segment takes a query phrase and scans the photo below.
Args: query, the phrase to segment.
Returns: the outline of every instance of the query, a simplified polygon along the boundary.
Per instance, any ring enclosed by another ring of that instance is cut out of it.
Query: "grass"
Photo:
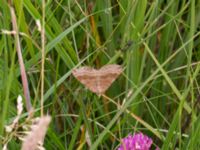
[[[117,149],[121,139],[131,133],[142,132],[153,139],[153,150],[157,146],[164,150],[170,149],[191,150],[200,150],[200,119],[199,115],[200,105],[199,78],[200,66],[200,27],[200,1],[196,0],[180,1],[168,0],[164,1],[136,0],[103,0],[99,1],[55,0],[44,1],[18,0],[9,1],[0,0],[0,109],[0,150],[6,144],[9,149],[20,149],[22,142],[18,139],[23,135],[22,129],[18,128],[11,133],[5,132],[5,126],[11,124],[17,115],[16,98],[22,94],[25,106],[27,99],[23,91],[30,92],[31,103],[35,111],[33,118],[47,114],[51,115],[52,119],[45,138],[44,147],[49,150],[54,149],[64,150],[83,149]],[[123,68],[123,72],[103,96],[99,96],[89,91],[72,76],[72,70],[86,65],[98,68],[107,64],[120,64]],[[16,16],[17,34],[13,33],[11,9],[13,6]],[[19,126],[27,123],[28,110],[24,109],[19,122]],[[22,83],[23,78],[21,65],[24,65],[28,82],[28,89]],[[23,59],[19,58],[17,48],[20,43],[20,48]],[[36,22],[40,21],[41,29],[45,29],[44,37]],[[19,34],[19,43],[16,39]],[[23,60],[22,64],[18,63]]]

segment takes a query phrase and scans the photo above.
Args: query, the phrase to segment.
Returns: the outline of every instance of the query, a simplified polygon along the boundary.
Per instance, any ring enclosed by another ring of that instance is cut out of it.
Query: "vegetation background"
[[[24,95],[23,90],[30,94],[31,102],[35,110],[34,117],[44,114],[52,115],[52,120],[45,138],[44,146],[47,150],[102,149],[117,149],[120,143],[120,139],[132,133],[143,132],[154,140],[153,147],[159,146],[163,150],[173,149],[186,150],[200,150],[200,144],[200,84],[200,79],[199,75],[200,67],[200,0],[93,0],[49,0],[45,2],[41,0],[0,0],[0,129],[1,148],[7,142],[9,150],[20,149],[21,145],[19,128],[7,136],[4,127],[12,122],[17,113],[16,100],[18,95]],[[119,64],[123,66],[124,72],[115,82],[104,95],[100,97],[88,90],[71,75],[72,69],[86,65],[98,68],[107,64]],[[23,68],[20,69],[19,61],[25,67],[29,89],[22,82],[27,83],[24,77]],[[25,123],[28,113],[25,109],[20,119],[21,124]],[[17,24],[13,25],[14,21],[11,12],[13,6]],[[26,94],[23,100],[26,105],[29,98]],[[21,50],[22,58],[18,57]]]

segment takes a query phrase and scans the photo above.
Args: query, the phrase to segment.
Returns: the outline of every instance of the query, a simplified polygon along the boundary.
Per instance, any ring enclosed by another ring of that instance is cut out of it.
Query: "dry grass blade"
[[[30,96],[27,77],[25,70],[25,68],[22,55],[20,43],[19,38],[17,23],[15,13],[13,7],[10,7],[11,14],[12,20],[13,31],[17,34],[14,34],[16,44],[16,48],[18,56],[19,63],[20,67],[22,82],[23,86],[24,94],[26,101],[26,107],[28,112],[31,112],[32,108],[31,102],[30,100]]]
[[[32,130],[29,135],[26,136],[24,141],[22,145],[22,149],[20,150],[36,150],[38,147],[39,146],[43,145],[44,138],[49,124],[51,120],[51,117],[49,116],[43,116],[45,117],[41,117],[36,125],[33,125]]]
[[[45,55],[45,0],[43,0],[42,3],[42,21],[41,36],[42,52],[42,57],[41,72],[41,116],[43,116],[44,112],[43,113],[43,108],[44,94],[43,96],[44,92],[44,71]]]

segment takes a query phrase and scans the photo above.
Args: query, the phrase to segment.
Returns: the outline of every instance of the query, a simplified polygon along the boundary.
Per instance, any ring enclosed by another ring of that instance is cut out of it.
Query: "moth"
[[[78,69],[74,69],[72,72],[73,76],[78,80],[91,91],[99,95],[101,95],[105,93],[105,92],[117,78],[122,72],[123,70],[121,66],[119,65],[113,64],[111,65],[106,65],[99,69],[95,69],[87,66],[82,67]]]

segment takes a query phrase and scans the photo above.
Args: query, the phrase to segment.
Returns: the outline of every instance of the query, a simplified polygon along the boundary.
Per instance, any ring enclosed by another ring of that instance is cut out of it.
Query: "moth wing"
[[[79,81],[90,90],[95,93],[98,93],[97,85],[96,70],[90,67],[82,67],[78,69],[74,69],[72,72],[72,73],[77,80]]]
[[[106,93],[105,92],[112,84],[117,78],[120,74],[118,73],[109,73],[111,74],[107,73],[106,75],[102,75],[99,79],[99,87],[102,87],[99,89],[99,93],[104,94],[102,93]]]
[[[105,93],[105,92],[112,84],[122,72],[122,67],[119,65],[115,65],[115,64],[113,65],[107,65],[103,67],[99,70],[99,82],[98,80],[99,87],[101,87],[99,91],[99,93],[103,93],[101,94]]]
[[[122,66],[114,64],[109,64],[111,65],[107,65],[103,67],[99,70],[101,73],[110,73],[117,74],[121,74],[123,70],[122,67]]]

